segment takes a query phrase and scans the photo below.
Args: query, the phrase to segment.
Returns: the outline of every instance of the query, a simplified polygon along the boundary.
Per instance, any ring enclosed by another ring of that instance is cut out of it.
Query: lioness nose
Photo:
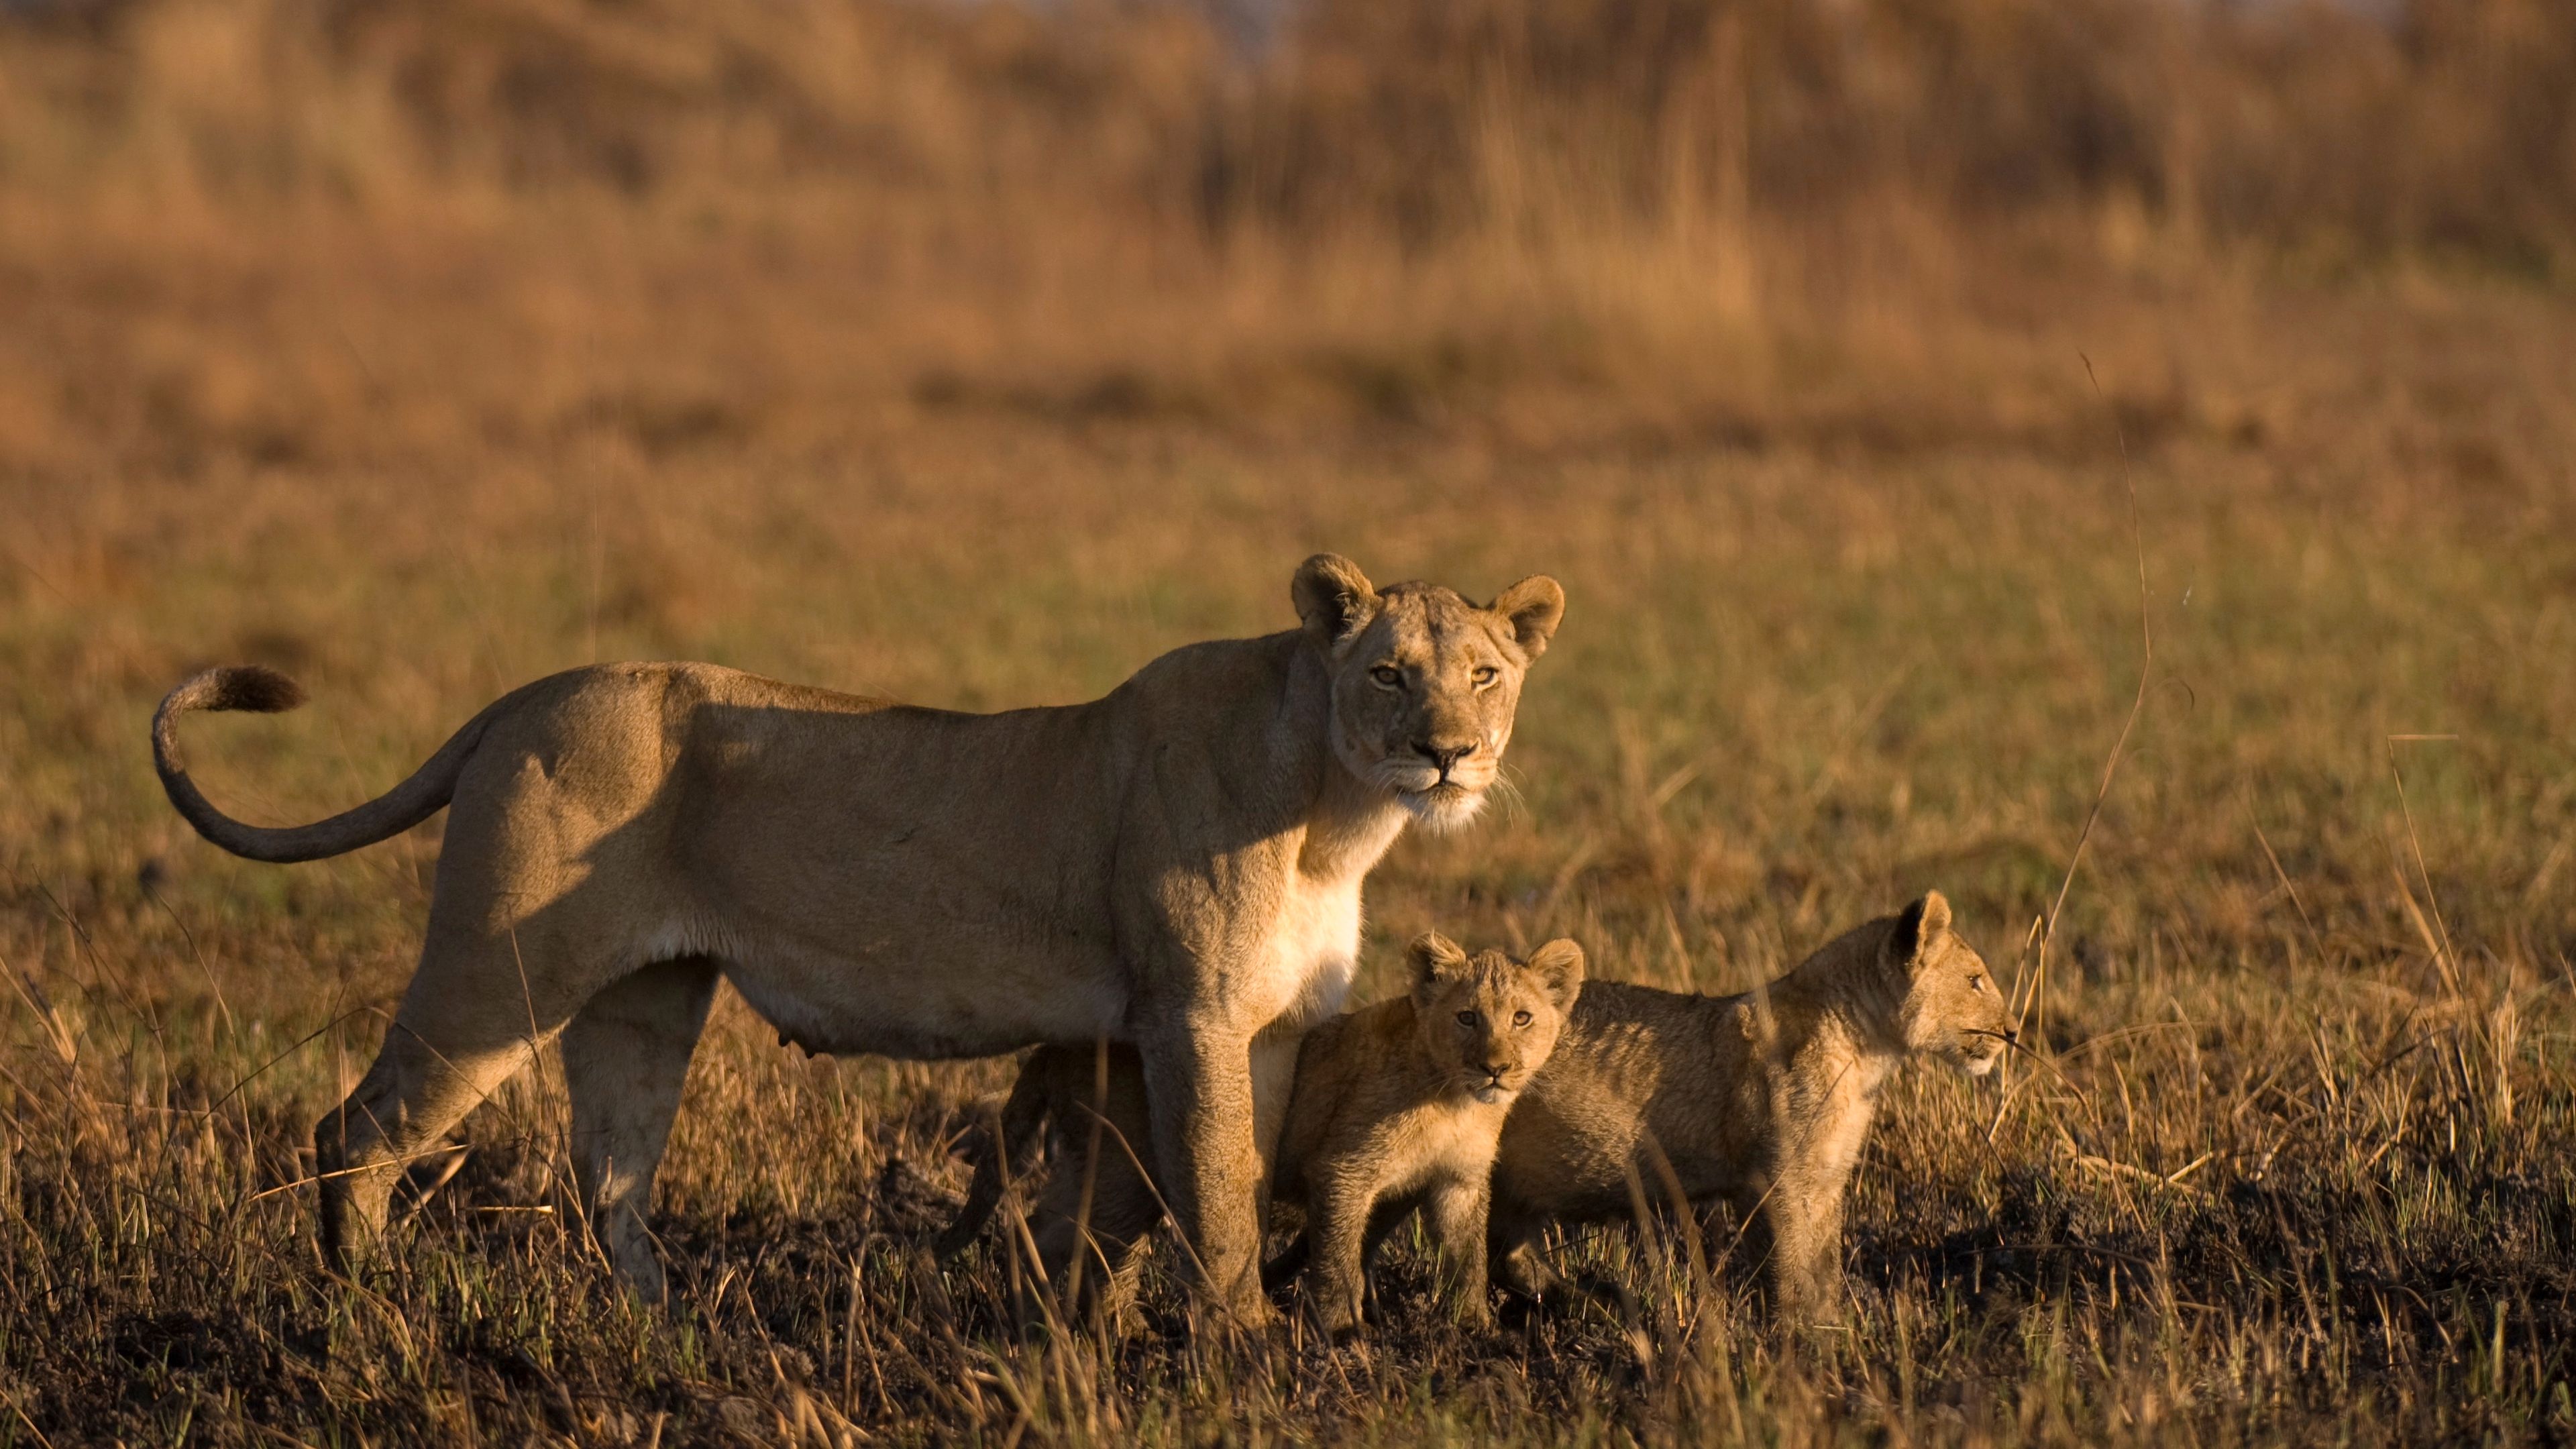
[[[2008,1027],[2001,1032],[2002,1040],[2008,1045],[2017,1043],[2018,1035],[2015,1029]]]
[[[1446,746],[1419,741],[1413,746],[1416,752],[1432,762],[1444,777],[1449,774],[1457,761],[1470,755],[1476,750],[1476,744],[1472,740],[1464,743]]]

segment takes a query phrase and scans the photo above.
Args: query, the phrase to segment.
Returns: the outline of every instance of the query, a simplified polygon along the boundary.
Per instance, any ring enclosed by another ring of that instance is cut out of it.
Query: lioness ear
[[[1910,965],[1919,960],[1927,946],[1949,931],[1952,923],[1951,908],[1944,895],[1935,889],[1910,904],[1900,913],[1888,944],[1888,952],[1893,961]]]
[[[1330,645],[1345,640],[1366,626],[1376,613],[1379,596],[1357,564],[1337,554],[1323,553],[1309,558],[1299,567],[1292,582],[1292,601],[1305,628],[1321,642]]]
[[[1527,964],[1561,1011],[1571,1009],[1585,977],[1586,957],[1580,945],[1569,939],[1556,939],[1545,944],[1531,955]]]
[[[1490,606],[1492,612],[1502,615],[1512,626],[1517,642],[1526,656],[1533,660],[1543,654],[1560,622],[1564,611],[1564,594],[1560,585],[1550,577],[1542,575],[1524,579],[1503,591]]]
[[[1415,973],[1415,989],[1419,991],[1438,983],[1463,978],[1470,958],[1458,944],[1437,932],[1425,932],[1410,943],[1406,956]]]

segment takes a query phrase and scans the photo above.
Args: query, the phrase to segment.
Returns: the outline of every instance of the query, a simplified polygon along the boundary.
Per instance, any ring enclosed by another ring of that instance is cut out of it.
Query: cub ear
[[[1544,653],[1563,616],[1564,592],[1555,579],[1542,575],[1526,578],[1504,590],[1490,606],[1491,611],[1504,617],[1510,623],[1517,641],[1525,656],[1533,661]]]
[[[1920,960],[1927,948],[1950,930],[1952,923],[1951,907],[1941,892],[1934,890],[1910,903],[1899,915],[1887,945],[1890,959],[1910,966]]]
[[[1570,1010],[1585,978],[1586,958],[1583,949],[1573,940],[1560,938],[1546,943],[1531,955],[1527,964],[1560,1011]]]
[[[1309,558],[1299,567],[1292,582],[1292,600],[1305,629],[1319,641],[1330,646],[1350,637],[1366,626],[1377,611],[1379,596],[1357,564],[1337,554],[1323,553]]]
[[[1438,983],[1453,981],[1464,978],[1470,958],[1458,944],[1437,932],[1425,932],[1411,942],[1407,950],[1407,959],[1415,974],[1415,990],[1420,991]]]

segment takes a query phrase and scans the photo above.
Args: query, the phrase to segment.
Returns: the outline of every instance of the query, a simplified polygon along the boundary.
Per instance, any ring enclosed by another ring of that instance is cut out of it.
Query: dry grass
[[[2562,290],[2565,23],[2537,3],[2428,4],[2401,39],[2322,14],[2087,42],[2118,6],[1666,6],[1688,44],[1643,41],[1575,3],[1456,12],[1336,7],[1250,79],[1184,19],[810,5],[727,22],[635,8],[490,3],[454,12],[136,4],[105,24],[0,28],[0,978],[0,1443],[939,1441],[2553,1442],[2567,1434],[2576,1228],[2576,762],[2562,722],[2576,714],[2576,311]],[[1610,1232],[1565,1250],[1617,1291],[1484,1338],[1416,1322],[1423,1264],[1395,1254],[1396,1319],[1365,1349],[1210,1350],[1159,1273],[1137,1338],[1013,1337],[999,1255],[934,1270],[922,1250],[964,1177],[954,1141],[1006,1066],[802,1060],[727,1000],[698,1063],[660,1202],[679,1307],[634,1311],[565,1229],[559,1084],[540,1071],[471,1120],[471,1152],[365,1292],[325,1282],[309,1248],[306,1129],[364,1065],[417,944],[437,828],[330,864],[261,868],[196,843],[158,798],[143,744],[151,701],[194,665],[249,658],[295,671],[317,697],[300,715],[199,726],[198,774],[240,813],[295,820],[374,794],[502,687],[595,657],[692,657],[963,708],[1087,698],[1182,641],[1284,626],[1287,570],[1316,547],[1481,591],[1544,568],[1572,599],[1514,743],[1515,806],[1458,839],[1406,841],[1372,883],[1365,993],[1416,929],[1525,944],[1572,932],[1607,976],[1733,989],[1930,884],[2007,971],[2056,899],[2139,673],[2138,581],[2115,423],[2133,450],[2155,664],[2051,946],[2042,1062],[1997,1085],[1916,1072],[1894,1091],[1856,1187],[1849,1325],[1789,1343],[1654,1237]],[[2171,139],[2145,60],[2192,80],[2198,140],[2062,155],[2038,143],[2115,115]],[[1603,95],[1699,95],[1660,131],[1620,130]],[[1794,32],[1809,10],[1866,21],[1867,46]],[[1465,153],[1472,187],[1421,184]]]

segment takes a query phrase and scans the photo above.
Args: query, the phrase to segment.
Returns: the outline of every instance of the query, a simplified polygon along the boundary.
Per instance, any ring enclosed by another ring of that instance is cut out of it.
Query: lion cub
[[[1908,1055],[1934,1052],[1982,1076],[2015,1038],[2002,994],[1976,951],[1952,931],[1950,904],[1937,892],[1844,934],[1759,992],[1712,998],[1605,981],[1585,990],[1545,1070],[1522,1096],[1501,1137],[1492,1179],[1492,1270],[1510,1291],[1536,1297],[1553,1277],[1536,1254],[1540,1234],[1549,1221],[1598,1221],[1629,1217],[1644,1199],[1660,1207],[1676,1189],[1695,1204],[1722,1199],[1769,1230],[1772,1297],[1782,1317],[1794,1321],[1829,1306],[1839,1292],[1844,1195],[1884,1081]]]
[[[1494,949],[1471,957],[1448,938],[1427,932],[1407,948],[1417,983],[1410,992],[1326,1022],[1303,1038],[1273,1181],[1274,1201],[1304,1206],[1316,1280],[1309,1295],[1319,1326],[1338,1336],[1360,1324],[1366,1262],[1379,1238],[1419,1206],[1443,1259],[1445,1284],[1471,1322],[1487,1322],[1485,1243],[1489,1177],[1499,1135],[1516,1098],[1548,1059],[1583,983],[1585,955],[1572,940],[1551,941],[1522,962]]]
[[[1316,1315],[1330,1332],[1346,1332],[1360,1319],[1362,1263],[1380,1238],[1416,1206],[1426,1209],[1455,1290],[1471,1319],[1487,1318],[1484,1234],[1488,1178],[1498,1135],[1518,1093],[1546,1060],[1583,983],[1585,955],[1571,940],[1550,941],[1523,963],[1495,950],[1471,957],[1446,937],[1426,933],[1407,948],[1416,983],[1411,992],[1322,1023],[1302,1039],[1273,1175],[1274,1200],[1304,1207],[1307,1236],[1263,1275],[1275,1285],[1305,1268],[1311,1239],[1324,1246]],[[1053,1124],[1052,1174],[1038,1215],[1042,1240],[1082,1223],[1091,1233],[1116,1238],[1102,1266],[1116,1279],[1126,1241],[1161,1216],[1152,1187],[1129,1175],[1084,1172],[1093,1124],[1141,1145],[1145,1117],[1133,1070],[1109,1071],[1123,1047],[1101,1060],[1089,1049],[1050,1046],[1032,1054],[994,1120],[964,1205],[937,1245],[943,1258],[967,1247],[991,1218],[1006,1190],[1006,1163],[1025,1162]],[[1115,1201],[1079,1203],[1085,1189],[1114,1195]]]

